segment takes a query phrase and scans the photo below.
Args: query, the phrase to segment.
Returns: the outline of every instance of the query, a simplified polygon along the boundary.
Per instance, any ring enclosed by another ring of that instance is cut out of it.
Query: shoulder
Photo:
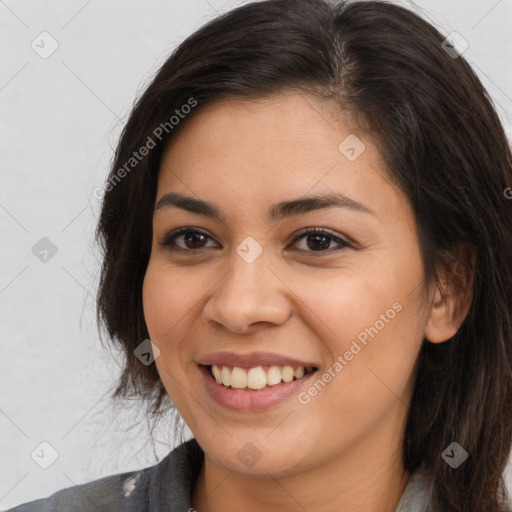
[[[40,499],[23,504],[9,510],[8,512],[49,512],[80,511],[105,510],[112,511],[131,510],[126,508],[127,504],[132,501],[130,492],[138,482],[139,491],[136,495],[140,496],[155,470],[154,465],[141,471],[122,473],[105,477],[89,483],[66,488],[53,494],[47,498]]]
[[[419,467],[411,476],[397,508],[395,512],[431,512],[431,505],[433,481],[427,474],[423,467]]]
[[[398,506],[395,512],[433,512],[432,500],[434,484],[434,478],[428,474],[425,466],[421,466],[411,475],[407,486],[402,496]],[[512,512],[511,505],[504,497],[500,504],[500,512]]]
[[[59,491],[46,498],[40,499],[22,504],[6,512],[90,512],[94,511],[109,512],[140,512],[153,510],[154,505],[166,503],[170,504],[174,502],[188,499],[191,480],[199,470],[199,465],[202,461],[202,453],[196,441],[193,439],[182,444],[173,450],[161,461],[155,465],[136,471],[126,472],[109,476],[87,483],[67,488]]]
[[[40,499],[20,505],[6,512],[65,512],[106,511],[113,512],[136,509],[134,504],[145,497],[149,482],[155,471],[155,465],[140,471],[128,472],[109,476],[88,483],[67,488],[59,491],[46,498]],[[137,487],[137,493],[132,492]],[[142,506],[139,510],[146,510]]]

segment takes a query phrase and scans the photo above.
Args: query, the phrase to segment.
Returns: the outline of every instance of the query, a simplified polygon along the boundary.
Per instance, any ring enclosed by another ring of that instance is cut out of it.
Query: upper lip
[[[291,366],[295,368],[300,367],[308,368],[313,367],[318,368],[318,363],[303,361],[283,355],[267,352],[255,352],[243,354],[236,354],[238,353],[223,351],[225,352],[218,352],[210,353],[200,358],[196,363],[200,365],[209,366],[214,364],[220,366],[228,366],[244,368],[250,368],[258,366]]]

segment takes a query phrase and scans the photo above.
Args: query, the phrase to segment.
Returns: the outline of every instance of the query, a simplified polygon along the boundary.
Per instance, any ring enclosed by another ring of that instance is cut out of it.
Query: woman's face
[[[150,338],[160,351],[155,363],[168,394],[213,464],[238,473],[284,476],[344,459],[362,468],[384,454],[400,457],[400,443],[414,382],[415,364],[429,317],[430,300],[424,296],[423,270],[412,208],[386,177],[381,158],[372,140],[363,133],[356,133],[332,117],[332,108],[309,97],[292,93],[261,100],[220,102],[207,106],[184,125],[164,154],[159,177],[153,228],[154,238],[143,289],[144,311]],[[188,230],[171,238],[167,235],[184,226]],[[177,195],[191,198],[177,204]]]

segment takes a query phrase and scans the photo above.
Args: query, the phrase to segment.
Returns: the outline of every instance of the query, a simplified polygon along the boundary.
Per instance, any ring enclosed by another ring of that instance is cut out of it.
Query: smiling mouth
[[[317,367],[268,366],[258,366],[250,368],[243,368],[234,366],[223,366],[214,364],[205,366],[210,375],[219,384],[229,389],[240,391],[258,391],[275,387],[291,382],[295,380],[299,380],[316,371]]]

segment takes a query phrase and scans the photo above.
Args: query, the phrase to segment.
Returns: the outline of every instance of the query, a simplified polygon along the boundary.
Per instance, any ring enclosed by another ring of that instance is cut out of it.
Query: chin
[[[246,475],[267,477],[271,475],[276,478],[290,476],[304,470],[309,466],[314,467],[315,463],[311,460],[309,464],[305,458],[309,451],[299,439],[293,441],[288,435],[286,445],[281,437],[275,436],[273,440],[265,438],[276,434],[263,433],[259,432],[252,436],[236,436],[232,439],[227,439],[221,443],[213,441],[201,445],[206,454],[214,463],[228,471]]]

